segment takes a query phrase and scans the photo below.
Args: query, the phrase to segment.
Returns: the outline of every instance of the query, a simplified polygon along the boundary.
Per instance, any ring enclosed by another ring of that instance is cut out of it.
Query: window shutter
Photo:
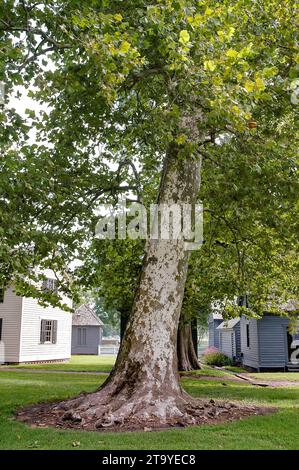
[[[41,320],[41,324],[40,337],[40,343],[44,343],[45,341],[45,332],[46,320]]]
[[[53,323],[52,341],[53,344],[56,344],[57,342],[57,320],[54,320]]]
[[[77,333],[77,344],[80,345],[81,345],[81,328],[78,328]]]
[[[83,339],[82,344],[85,345],[86,345],[86,328],[84,328],[82,329],[83,333]]]
[[[0,342],[2,339],[2,328],[3,320],[4,319],[0,318]]]

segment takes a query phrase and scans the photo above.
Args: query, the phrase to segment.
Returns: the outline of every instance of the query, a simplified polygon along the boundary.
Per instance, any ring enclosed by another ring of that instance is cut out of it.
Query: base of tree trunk
[[[195,350],[192,336],[192,332],[191,323],[187,324],[183,324],[179,326],[178,333],[177,349],[178,357],[178,368],[180,372],[185,371],[190,371],[197,370],[201,369],[201,367]]]
[[[93,393],[83,393],[76,398],[60,402],[45,403],[23,408],[17,412],[17,419],[35,427],[43,427],[52,426],[57,428],[66,429],[109,431],[117,432],[124,431],[141,430],[148,431],[176,427],[183,427],[195,425],[218,423],[236,420],[253,415],[262,415],[274,412],[274,408],[245,405],[221,401],[194,399],[184,392],[177,396],[161,396],[153,401],[144,395],[137,393],[128,399],[120,393],[115,395],[109,386]]]

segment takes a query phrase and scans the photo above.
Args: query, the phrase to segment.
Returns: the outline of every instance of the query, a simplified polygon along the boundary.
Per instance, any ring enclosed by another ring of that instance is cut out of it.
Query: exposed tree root
[[[148,396],[133,396],[128,400],[120,396],[114,397],[105,389],[89,394],[82,394],[77,398],[61,402],[40,404],[21,409],[17,414],[17,419],[35,426],[52,426],[60,428],[71,428],[85,430],[109,431],[154,430],[173,427],[183,427],[192,425],[209,424],[235,420],[254,415],[261,415],[273,412],[274,408],[252,406],[220,401],[194,399],[183,392],[180,397],[163,397],[153,400]]]

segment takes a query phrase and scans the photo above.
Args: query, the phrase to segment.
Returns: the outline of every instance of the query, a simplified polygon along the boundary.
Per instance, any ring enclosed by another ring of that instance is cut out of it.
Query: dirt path
[[[180,375],[182,378],[186,378],[190,379],[199,380],[199,379],[206,380],[221,382],[237,382],[242,383],[243,381],[242,379],[234,378],[236,377],[225,376],[221,377],[205,375],[201,375],[189,373],[184,373]]]
[[[257,377],[251,377],[247,374],[246,373],[242,374],[231,371],[232,372],[228,371],[229,372],[227,373],[232,375],[239,380],[242,380],[247,382],[253,385],[264,387],[270,386],[271,387],[282,387],[299,386],[299,383],[287,380],[261,380],[259,381]]]
[[[183,377],[195,380],[200,380],[200,379],[204,380],[220,382],[224,385],[226,385],[225,382],[229,382],[242,383],[246,382],[250,385],[262,387],[295,387],[299,387],[299,382],[283,381],[263,381],[265,380],[259,382],[254,379],[248,378],[244,378],[240,376],[222,377],[217,377],[201,375],[191,374],[185,374],[181,376]]]
[[[22,368],[4,367],[0,367],[0,372],[20,372],[33,373],[54,374],[68,374],[73,375],[71,374],[92,375],[109,375],[110,373],[111,372],[91,371],[72,371],[58,370],[38,369]]]

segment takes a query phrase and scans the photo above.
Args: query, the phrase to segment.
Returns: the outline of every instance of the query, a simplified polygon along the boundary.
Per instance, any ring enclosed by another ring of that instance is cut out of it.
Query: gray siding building
[[[230,358],[241,362],[245,367],[249,367],[258,370],[278,369],[291,370],[299,370],[299,363],[291,363],[291,356],[299,345],[299,331],[295,334],[291,334],[288,329],[290,321],[288,317],[272,315],[265,312],[262,318],[257,319],[244,315],[240,318],[223,321],[221,315],[216,314],[209,316],[209,346],[214,346]]]
[[[103,323],[88,305],[84,304],[77,309],[73,314],[72,327],[72,344],[71,351],[72,355],[99,355],[99,346],[101,342],[103,333]]]
[[[214,347],[218,349],[219,349],[219,330],[217,329],[219,325],[223,322],[223,318],[221,314],[215,313],[211,313],[213,314],[210,314],[208,322],[209,322],[209,347]]]
[[[242,316],[241,321],[241,334],[243,361],[243,365],[254,368],[258,370],[265,369],[292,369],[291,359],[291,355],[293,351],[292,347],[292,343],[296,336],[291,335],[288,330],[289,318],[265,314],[261,319],[250,318],[246,316]]]
[[[241,357],[241,339],[240,318],[239,317],[224,321],[216,328],[219,333],[219,350],[229,357],[234,360],[239,361]]]

